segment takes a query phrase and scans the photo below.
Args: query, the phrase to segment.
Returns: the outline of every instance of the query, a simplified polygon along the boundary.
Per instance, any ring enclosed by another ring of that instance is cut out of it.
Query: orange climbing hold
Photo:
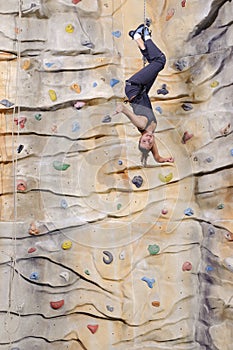
[[[37,228],[35,223],[31,223],[29,230],[29,234],[34,235],[38,235],[40,232],[38,228]]]
[[[167,21],[168,21],[173,17],[175,13],[175,9],[174,8],[170,8],[167,13],[166,20]]]
[[[158,301],[153,301],[152,304],[152,306],[157,307],[161,306],[160,305],[160,302]]]
[[[25,192],[27,189],[27,185],[25,181],[23,180],[18,180],[17,183],[17,191],[20,192]]]
[[[30,68],[31,64],[31,63],[30,59],[26,59],[23,61],[22,68],[24,70],[28,70]]]
[[[81,93],[81,89],[80,85],[79,85],[75,83],[71,85],[71,89],[77,93],[79,93],[77,94]]]

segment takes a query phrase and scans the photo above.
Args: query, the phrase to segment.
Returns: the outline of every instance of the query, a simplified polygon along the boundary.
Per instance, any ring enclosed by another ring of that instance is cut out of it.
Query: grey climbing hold
[[[4,99],[0,101],[0,104],[4,105],[4,106],[9,108],[10,107],[14,105],[15,104],[6,99]]]
[[[68,206],[68,204],[66,200],[64,199],[62,199],[60,203],[61,208],[66,209]]]
[[[17,149],[17,153],[21,153],[24,147],[24,145],[20,144]]]
[[[186,103],[182,104],[182,107],[184,111],[189,111],[193,109],[193,106],[189,103]]]
[[[111,252],[107,251],[103,251],[103,254],[107,256],[105,257],[103,257],[103,262],[106,264],[111,264],[113,260],[113,256]]]
[[[132,183],[138,188],[140,188],[141,187],[143,182],[143,178],[139,175],[138,176],[134,176],[133,180],[132,178]]]
[[[93,49],[95,47],[93,43],[87,40],[85,40],[81,42],[81,45],[84,46],[89,47],[87,48]]]
[[[187,65],[187,63],[183,60],[179,60],[174,64],[177,70],[179,71],[183,71],[184,69]]]
[[[215,234],[215,230],[212,228],[208,228],[208,232],[210,236],[211,235]]]
[[[110,120],[112,120],[110,115],[106,115],[103,119],[102,122],[104,123],[108,123],[112,121]]]
[[[195,213],[194,212],[192,208],[187,208],[184,212],[185,215],[187,216],[191,216]]]
[[[169,93],[169,92],[166,87],[166,84],[163,84],[161,89],[159,89],[157,90],[157,94],[160,94],[165,95]]]
[[[113,307],[109,305],[106,306],[106,307],[108,311],[113,312],[114,311],[114,307]]]
[[[206,157],[206,162],[209,163],[210,163],[215,159],[211,156],[207,158]]]

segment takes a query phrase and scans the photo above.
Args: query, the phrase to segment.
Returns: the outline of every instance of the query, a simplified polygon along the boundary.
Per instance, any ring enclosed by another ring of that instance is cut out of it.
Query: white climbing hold
[[[225,258],[224,261],[224,266],[229,270],[232,272],[233,272],[233,258],[231,257],[227,257],[229,258]]]
[[[119,259],[122,260],[126,259],[125,258],[125,251],[122,251],[119,255]]]
[[[60,273],[60,278],[61,276],[64,280],[65,278],[66,283],[67,281],[68,283],[70,276],[69,272],[65,271]]]

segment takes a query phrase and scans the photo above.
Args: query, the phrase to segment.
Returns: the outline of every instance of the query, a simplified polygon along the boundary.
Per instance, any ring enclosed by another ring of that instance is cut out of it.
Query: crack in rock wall
[[[146,0],[146,14],[151,20],[152,37],[167,56],[166,68],[160,73],[150,93],[152,104],[158,120],[156,138],[161,154],[173,156],[175,163],[158,164],[150,156],[147,167],[141,167],[137,143],[139,132],[123,114],[114,115],[116,106],[124,99],[124,81],[143,66],[142,57],[127,32],[143,21],[144,5],[142,0],[10,0],[0,4],[0,136],[1,140],[0,255],[1,294],[0,303],[0,345],[3,350],[87,349],[226,350],[231,350],[233,337],[232,288],[233,258],[232,189],[233,185],[232,168],[233,153],[232,72],[233,5],[231,0]],[[166,95],[158,92],[166,84]]]

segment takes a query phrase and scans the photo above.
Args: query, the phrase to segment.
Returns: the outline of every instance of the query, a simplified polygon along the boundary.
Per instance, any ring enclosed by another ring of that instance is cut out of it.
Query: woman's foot
[[[147,26],[143,24],[140,24],[135,30],[131,30],[129,33],[129,35],[132,39],[136,40],[140,38],[144,39],[142,40],[146,40],[151,36],[151,32]]]

